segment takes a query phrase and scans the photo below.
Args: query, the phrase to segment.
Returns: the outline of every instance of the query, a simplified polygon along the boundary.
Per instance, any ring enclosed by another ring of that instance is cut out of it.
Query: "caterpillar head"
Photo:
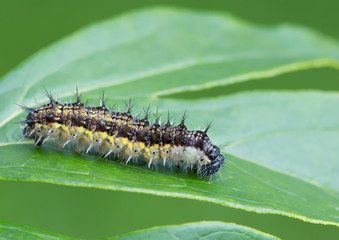
[[[201,165],[198,170],[198,174],[203,177],[207,177],[210,176],[219,171],[225,160],[225,158],[220,152],[220,150],[217,146],[213,145],[212,145],[206,155],[209,161],[205,162],[205,164]]]

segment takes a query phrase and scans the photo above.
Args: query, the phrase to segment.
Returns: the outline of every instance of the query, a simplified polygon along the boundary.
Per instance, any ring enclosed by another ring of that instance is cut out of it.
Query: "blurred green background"
[[[70,187],[38,183],[0,181],[0,220],[26,225],[48,231],[85,239],[93,239],[112,236],[139,229],[168,224],[179,224],[192,221],[217,220],[245,225],[275,235],[284,239],[338,239],[339,227],[312,224],[282,216],[266,214],[258,214],[193,200],[160,197],[150,195],[102,190]],[[148,0],[118,1],[98,0],[94,1],[72,0],[45,1],[41,0],[20,1],[12,0],[0,0],[0,77],[4,75],[38,50],[58,40],[79,28],[100,20],[142,7],[156,5],[177,6],[195,9],[213,10],[230,13],[249,22],[272,26],[276,24],[288,22],[303,25],[339,40],[338,15],[339,1],[281,1],[259,0],[255,1],[241,0],[224,1],[220,0],[198,1],[152,1]],[[231,86],[199,92],[204,96],[221,95],[252,89],[319,89],[327,91],[339,91],[339,71],[325,68],[290,73],[275,77],[276,82],[269,79],[237,84]],[[173,95],[170,97],[194,97],[194,93],[182,95]]]

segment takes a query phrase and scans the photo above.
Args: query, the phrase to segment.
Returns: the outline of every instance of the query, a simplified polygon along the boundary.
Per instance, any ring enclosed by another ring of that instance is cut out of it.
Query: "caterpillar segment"
[[[168,119],[166,124],[161,124],[160,117],[156,113],[156,121],[151,125],[148,120],[150,112],[150,107],[144,109],[145,117],[141,119],[132,117],[131,110],[133,106],[130,100],[127,104],[127,110],[125,113],[108,110],[105,106],[106,100],[103,95],[100,99],[100,107],[90,107],[80,102],[80,96],[76,90],[76,102],[66,104],[62,104],[54,99],[51,94],[46,91],[51,103],[33,108],[22,107],[28,114],[27,118],[21,123],[25,124],[23,133],[24,137],[35,140],[36,146],[40,146],[48,140],[53,139],[55,140],[57,147],[63,148],[69,145],[74,146],[75,151],[84,153],[97,152],[106,158],[113,157],[120,159],[126,164],[139,159],[144,159],[148,167],[159,165],[180,167],[186,171],[192,171],[196,172],[198,176],[207,177],[212,175],[219,171],[225,160],[218,147],[212,144],[207,134],[210,123],[204,131],[197,130],[189,131],[185,125],[186,113],[183,114],[182,120],[179,125],[175,126],[170,122],[170,118],[168,113]]]

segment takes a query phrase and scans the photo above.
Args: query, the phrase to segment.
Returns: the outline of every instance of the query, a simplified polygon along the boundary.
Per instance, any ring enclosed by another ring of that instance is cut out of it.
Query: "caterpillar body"
[[[46,94],[51,101],[47,104],[31,108],[24,106],[21,107],[29,114],[22,123],[25,124],[23,134],[24,138],[34,139],[37,146],[41,146],[45,142],[50,139],[54,138],[57,146],[62,148],[73,142],[75,147],[75,151],[88,153],[93,150],[106,158],[112,156],[116,157],[127,164],[132,160],[144,159],[149,167],[158,164],[165,166],[177,166],[189,171],[195,171],[199,177],[208,177],[219,171],[225,160],[218,147],[212,144],[206,133],[210,125],[203,131],[197,130],[189,131],[184,123],[186,118],[184,113],[181,123],[175,126],[170,122],[169,116],[167,123],[161,123],[158,116],[153,124],[148,121],[149,113],[149,106],[145,111],[145,116],[143,119],[131,116],[131,103],[128,104],[126,112],[116,112],[105,107],[105,101],[104,96],[100,98],[101,102],[100,107],[91,107],[87,106],[80,101],[80,96],[77,90],[75,94],[77,100],[74,103],[62,104],[53,98],[51,94],[46,91]]]

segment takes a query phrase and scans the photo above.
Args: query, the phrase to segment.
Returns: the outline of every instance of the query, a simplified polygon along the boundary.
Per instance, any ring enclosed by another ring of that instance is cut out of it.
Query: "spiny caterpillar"
[[[143,119],[135,118],[131,116],[131,103],[127,104],[127,110],[125,113],[108,110],[105,106],[104,94],[100,99],[101,103],[99,107],[93,107],[87,106],[80,101],[80,96],[77,89],[75,93],[76,98],[76,102],[62,104],[53,98],[52,93],[45,92],[50,101],[48,104],[32,108],[21,106],[28,114],[25,120],[20,122],[25,124],[23,134],[25,138],[34,139],[37,146],[40,146],[49,139],[54,138],[57,146],[63,148],[67,145],[73,142],[75,146],[75,151],[80,152],[88,153],[93,150],[105,157],[114,156],[121,160],[126,164],[133,160],[144,159],[147,163],[149,168],[153,165],[160,164],[171,167],[174,166],[180,167],[187,171],[195,171],[199,177],[207,177],[219,171],[224,162],[224,156],[220,153],[220,149],[216,146],[212,144],[207,134],[210,123],[204,131],[197,130],[189,131],[184,124],[186,118],[185,113],[180,124],[175,126],[170,122],[169,115],[167,123],[161,123],[158,116],[153,124],[149,123],[148,118],[150,113],[149,108],[145,109],[145,115]]]

